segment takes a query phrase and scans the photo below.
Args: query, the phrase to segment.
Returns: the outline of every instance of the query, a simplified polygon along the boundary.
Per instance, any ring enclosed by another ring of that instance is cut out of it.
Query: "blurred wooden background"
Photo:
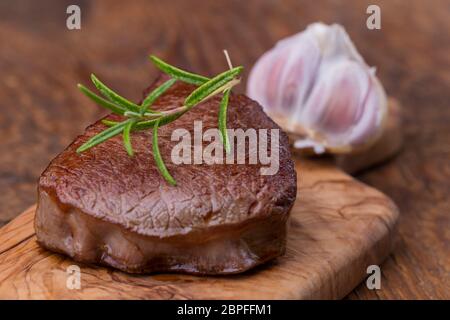
[[[450,9],[450,0],[346,1],[281,1],[269,0],[247,1],[136,1],[79,1],[67,0],[51,1],[1,0],[0,5],[0,132],[2,139],[0,146],[0,225],[4,224],[36,201],[36,179],[51,159],[91,122],[103,113],[76,90],[76,82],[88,83],[90,72],[95,72],[103,80],[128,97],[139,100],[142,90],[156,74],[147,59],[148,53],[154,53],[177,65],[206,74],[216,73],[226,68],[221,49],[228,49],[235,64],[242,64],[249,69],[258,57],[279,39],[300,31],[314,21],[335,22],[343,24],[370,65],[374,65],[388,93],[400,100],[404,107],[405,131],[404,151],[392,161],[358,175],[359,179],[379,189],[392,197],[401,210],[398,245],[394,253],[382,267],[381,291],[369,291],[363,284],[349,295],[350,299],[450,299]],[[69,4],[79,4],[82,12],[82,30],[70,31],[66,28],[66,9]],[[382,30],[371,31],[366,28],[366,9],[370,3],[381,6]]]

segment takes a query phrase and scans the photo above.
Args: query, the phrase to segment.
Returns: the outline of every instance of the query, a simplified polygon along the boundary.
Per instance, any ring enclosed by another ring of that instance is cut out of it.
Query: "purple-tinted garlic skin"
[[[286,130],[303,136],[306,141],[296,141],[294,145],[300,148],[314,146],[314,150],[319,153],[323,150],[333,153],[346,153],[367,147],[376,141],[383,129],[383,124],[387,111],[387,101],[385,92],[375,75],[375,69],[368,66],[359,54],[344,29],[338,25],[327,26],[321,23],[316,23],[309,26],[305,31],[280,41],[259,59],[251,71],[247,85],[247,95],[261,103],[267,113]]]

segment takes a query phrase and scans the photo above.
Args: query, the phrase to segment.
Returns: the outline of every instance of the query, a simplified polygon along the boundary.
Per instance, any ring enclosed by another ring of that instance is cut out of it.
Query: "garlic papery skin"
[[[313,149],[315,153],[350,153],[359,151],[369,147],[378,139],[383,130],[383,126],[387,113],[387,99],[384,89],[375,75],[375,69],[368,66],[356,49],[342,26],[313,23],[305,31],[280,41],[259,59],[251,71],[247,85],[247,93],[249,97],[259,102],[267,113],[285,130],[297,137],[293,147]]]

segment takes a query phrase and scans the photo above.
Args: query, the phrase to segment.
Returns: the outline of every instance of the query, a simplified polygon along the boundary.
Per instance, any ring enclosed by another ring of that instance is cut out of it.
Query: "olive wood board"
[[[226,276],[197,276],[174,274],[131,275],[104,267],[89,266],[74,262],[70,258],[42,249],[36,241],[33,224],[35,206],[28,209],[0,230],[0,299],[339,299],[344,297],[367,276],[366,270],[369,265],[380,265],[392,249],[395,228],[399,213],[396,206],[387,196],[344,173],[328,160],[295,160],[298,179],[298,190],[297,199],[292,209],[287,244],[286,254],[274,261],[242,274]],[[67,267],[75,264],[80,267],[80,288],[68,289],[67,282],[71,274]]]

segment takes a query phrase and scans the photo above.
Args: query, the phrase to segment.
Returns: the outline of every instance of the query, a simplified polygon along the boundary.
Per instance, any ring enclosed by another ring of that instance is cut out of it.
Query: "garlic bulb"
[[[322,23],[315,23],[308,26],[305,31],[280,41],[259,59],[251,71],[247,85],[247,94],[261,104],[266,112],[284,129],[297,137],[293,147],[302,149],[311,148],[317,153],[329,152],[334,153],[348,153],[366,148],[375,142],[382,132],[384,120],[387,114],[387,99],[383,88],[375,74],[375,69],[368,66],[358,52],[342,26],[334,24],[329,26]]]

